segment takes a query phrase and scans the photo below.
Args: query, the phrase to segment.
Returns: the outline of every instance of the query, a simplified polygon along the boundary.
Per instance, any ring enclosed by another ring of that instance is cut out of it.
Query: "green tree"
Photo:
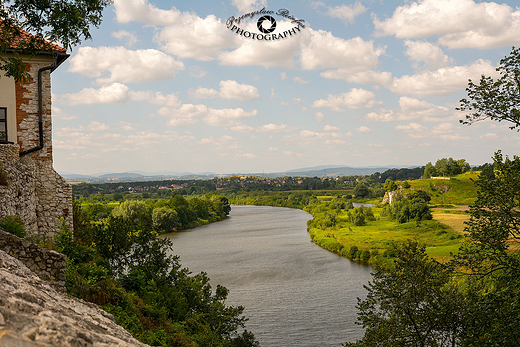
[[[170,232],[178,226],[178,216],[176,211],[168,207],[158,207],[153,210],[152,215],[152,220],[153,226],[156,230],[160,230],[162,232]]]
[[[112,210],[112,215],[115,217],[120,217],[129,222],[133,224],[140,224],[146,221],[147,217],[147,206],[145,202],[133,200],[128,200],[123,202]]]
[[[520,322],[518,318],[520,314],[520,258],[518,252],[510,249],[511,242],[520,238],[520,158],[515,155],[512,159],[503,157],[500,151],[494,155],[494,175],[481,175],[475,183],[478,189],[475,204],[470,207],[470,218],[465,229],[469,237],[471,245],[462,247],[455,259],[456,266],[466,270],[461,274],[465,275],[468,289],[465,296],[468,303],[465,320],[464,346],[519,346]]]
[[[354,189],[353,192],[356,198],[361,198],[368,197],[370,193],[370,191],[368,187],[363,182],[359,182]]]
[[[384,186],[384,189],[389,192],[391,192],[397,190],[397,185],[394,181],[390,179],[386,179]]]
[[[520,158],[516,156],[511,159],[503,156],[499,150],[494,157],[494,176],[481,176],[475,183],[477,187],[477,198],[474,205],[470,206],[470,219],[465,230],[473,243],[472,247],[464,248],[464,263],[474,273],[485,275],[492,272],[503,270],[512,271],[520,275],[520,260],[516,252],[508,252],[510,242],[520,238]]]
[[[451,282],[451,272],[447,266],[428,257],[425,252],[425,246],[420,246],[417,242],[409,240],[402,248],[396,249],[398,256],[393,266],[386,270],[381,268],[377,269],[372,282],[364,287],[369,291],[366,299],[358,301],[358,319],[366,330],[363,340],[353,343],[347,343],[343,346],[371,347],[376,346],[407,346],[420,347],[433,346],[437,347],[458,345],[463,326],[461,316],[463,309],[459,291]]]
[[[478,121],[489,119],[494,120],[499,122],[504,121],[510,123],[510,129],[519,131],[520,123],[520,50],[513,47],[510,54],[500,61],[500,65],[496,69],[502,76],[495,81],[493,78],[482,75],[478,86],[470,78],[467,89],[468,98],[460,99],[460,106],[456,109],[461,111],[468,112],[464,120],[459,120],[463,124],[472,124]]]
[[[438,175],[437,174],[434,167],[431,162],[428,162],[425,166],[423,173],[423,177],[426,178],[434,177]]]
[[[113,2],[109,0],[53,0],[37,1],[15,0],[1,0],[0,5],[0,50],[0,70],[4,72],[7,77],[12,76],[17,82],[31,77],[25,72],[26,64],[22,62],[21,54],[27,54],[32,58],[37,52],[53,52],[53,47],[46,41],[59,43],[67,50],[87,39],[91,39],[90,26],[98,27],[101,23],[103,9]],[[23,34],[22,30],[34,34],[30,37]],[[9,58],[5,58],[8,52],[12,54]]]

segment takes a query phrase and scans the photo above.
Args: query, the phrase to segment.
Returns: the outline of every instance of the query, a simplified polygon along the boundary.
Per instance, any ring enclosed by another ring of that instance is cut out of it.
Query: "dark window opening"
[[[7,109],[5,108],[0,108],[0,143],[8,143],[7,124]]]

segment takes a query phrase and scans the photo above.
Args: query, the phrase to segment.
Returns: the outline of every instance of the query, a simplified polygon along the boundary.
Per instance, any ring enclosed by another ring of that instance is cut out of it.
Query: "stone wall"
[[[108,347],[112,346],[125,347],[147,347],[139,342],[120,326],[116,324],[112,315],[102,310],[96,305],[70,296],[62,292],[56,291],[54,287],[39,278],[19,261],[0,250],[0,347],[12,347],[16,346],[25,347]]]
[[[39,145],[39,126],[38,97],[38,69],[51,65],[52,59],[48,61],[34,62],[27,64],[27,72],[31,75],[32,79],[26,82],[19,82],[15,84],[16,98],[16,111],[17,135],[20,151],[26,151]],[[52,162],[52,133],[51,110],[51,86],[50,71],[47,70],[42,73],[42,111],[44,148],[38,151],[25,155],[33,160],[40,161],[40,160]]]
[[[72,187],[52,168],[52,162],[46,161],[34,161],[26,156],[20,160],[18,155],[19,149],[18,145],[8,145],[0,144],[0,163],[3,171],[7,177],[7,185],[0,185],[0,217],[5,215],[18,216],[24,221],[27,232],[47,237],[51,237],[60,231],[61,221],[65,221],[66,226],[73,231],[72,200]]]
[[[14,258],[18,259],[28,268],[39,277],[59,289],[65,291],[66,269],[66,256],[60,253],[40,247],[26,240],[6,232],[0,229],[0,250],[2,250]]]

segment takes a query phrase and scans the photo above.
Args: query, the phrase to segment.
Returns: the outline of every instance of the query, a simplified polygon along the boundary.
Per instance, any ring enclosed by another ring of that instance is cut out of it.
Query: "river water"
[[[371,278],[371,268],[357,264],[327,251],[312,243],[306,229],[306,222],[312,215],[300,210],[274,207],[250,206],[233,206],[229,219],[187,231],[171,234],[175,253],[180,256],[181,264],[195,273],[207,271],[214,289],[218,283],[229,289],[227,305],[241,305],[245,307],[244,315],[249,318],[246,328],[254,333],[262,347],[289,346],[340,346],[345,342],[352,342],[363,336],[363,329],[355,323],[357,297],[365,298],[366,292],[363,287]]]

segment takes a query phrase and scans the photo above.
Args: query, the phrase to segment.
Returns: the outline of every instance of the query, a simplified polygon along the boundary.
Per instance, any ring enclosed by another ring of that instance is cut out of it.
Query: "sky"
[[[472,166],[490,162],[497,149],[508,155],[519,155],[520,137],[504,123],[485,121],[468,126],[458,123],[465,115],[455,109],[465,94],[469,78],[477,82],[482,75],[498,77],[495,67],[520,41],[520,3],[515,0],[490,2],[466,0],[378,1],[300,1],[248,0],[214,1],[114,0],[114,4],[105,9],[100,27],[91,29],[92,38],[73,48],[69,59],[52,73],[54,167],[61,173],[90,174],[135,171],[154,173],[181,172],[218,173],[282,172],[287,170],[320,165],[371,166],[421,166],[441,158],[466,159]],[[270,40],[260,35],[260,29],[268,33]],[[246,15],[263,9],[268,12]]]

